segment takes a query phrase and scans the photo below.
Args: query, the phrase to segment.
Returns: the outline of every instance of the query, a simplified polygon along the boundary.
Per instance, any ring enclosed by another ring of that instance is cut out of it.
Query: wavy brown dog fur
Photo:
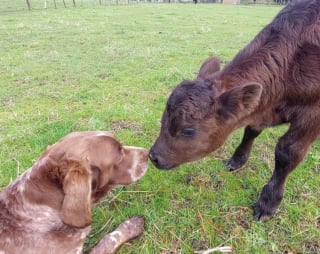
[[[101,199],[111,189],[120,185],[127,185],[141,178],[147,170],[148,158],[148,151],[142,148],[123,146],[107,132],[76,132],[68,135],[53,145],[36,161],[32,167],[19,177],[0,193],[0,253],[12,254],[17,253],[31,254],[38,253],[81,253],[83,244],[90,230],[90,225],[92,220],[91,207]],[[105,237],[99,247],[94,253],[112,253],[123,243],[141,234],[144,222],[142,218],[134,217],[118,228],[115,233]]]

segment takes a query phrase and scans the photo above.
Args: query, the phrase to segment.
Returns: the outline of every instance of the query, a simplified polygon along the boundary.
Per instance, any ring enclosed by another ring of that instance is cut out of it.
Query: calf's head
[[[249,116],[257,107],[259,103],[262,90],[262,85],[255,83],[249,83],[226,90],[216,83],[213,73],[219,70],[217,58],[212,57],[205,61],[200,68],[198,77],[194,80],[190,81],[183,81],[174,89],[169,98],[161,120],[161,128],[160,133],[155,143],[150,150],[149,157],[156,167],[163,169],[169,169],[184,163],[194,161],[204,157],[222,145],[225,141],[227,137],[234,129],[238,127],[240,121]]]

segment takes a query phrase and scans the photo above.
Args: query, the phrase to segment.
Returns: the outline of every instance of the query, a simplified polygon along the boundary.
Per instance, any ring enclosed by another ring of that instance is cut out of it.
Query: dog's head
[[[53,190],[54,194],[47,194],[50,199],[57,203],[57,195],[60,203],[60,217],[65,224],[77,227],[85,227],[91,223],[91,205],[99,201],[108,191],[117,186],[130,184],[141,178],[145,173],[147,169],[148,159],[148,151],[143,148],[124,146],[113,137],[110,133],[99,131],[93,132],[75,132],[68,135],[50,147],[33,166],[30,178],[37,185],[47,189],[47,191]],[[46,198],[45,192],[41,199]]]

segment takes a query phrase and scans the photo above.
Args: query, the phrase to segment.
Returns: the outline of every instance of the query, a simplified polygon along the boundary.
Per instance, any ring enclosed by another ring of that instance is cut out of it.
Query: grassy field
[[[124,144],[147,147],[151,146],[158,134],[161,115],[170,92],[180,80],[193,78],[202,61],[210,55],[217,55],[227,62],[272,19],[281,7],[253,6],[146,4],[56,9],[0,13],[0,139],[1,149],[0,188],[4,187],[30,166],[46,147],[71,131],[88,130],[112,130]],[[320,249],[320,143],[315,143],[304,162],[289,177],[284,199],[276,216],[265,223],[253,221],[252,208],[262,187],[270,177],[273,169],[274,148],[277,140],[287,128],[284,126],[266,130],[257,140],[250,159],[243,171],[234,174],[227,172],[223,165],[240,141],[242,130],[235,132],[223,147],[201,161],[182,166],[172,171],[160,171],[150,164],[147,174],[139,183],[112,191],[94,210],[94,221],[91,234],[85,245],[86,250],[97,243],[100,238],[130,216],[143,215],[146,219],[146,228],[142,237],[122,247],[118,253],[147,254],[161,254],[189,253],[218,246],[232,246],[235,253],[319,253]]]

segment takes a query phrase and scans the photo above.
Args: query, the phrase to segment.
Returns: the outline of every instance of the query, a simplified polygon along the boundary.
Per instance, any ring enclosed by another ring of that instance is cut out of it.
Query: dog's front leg
[[[90,254],[110,254],[115,253],[116,250],[123,244],[141,235],[143,231],[144,227],[145,221],[143,217],[136,216],[131,218],[120,224],[118,228],[112,232],[108,234],[90,251]]]

